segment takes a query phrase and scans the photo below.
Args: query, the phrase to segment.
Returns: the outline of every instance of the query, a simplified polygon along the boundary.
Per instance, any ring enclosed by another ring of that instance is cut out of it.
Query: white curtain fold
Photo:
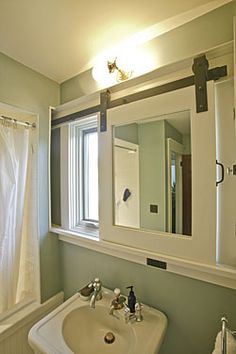
[[[32,156],[33,132],[24,128],[20,128],[6,127],[0,124],[0,313],[12,308],[15,304],[33,295],[36,287],[34,270],[36,251],[35,247],[38,234],[37,231],[37,213],[35,177],[33,171]],[[31,219],[35,224],[35,229],[33,233],[29,234],[32,229]]]

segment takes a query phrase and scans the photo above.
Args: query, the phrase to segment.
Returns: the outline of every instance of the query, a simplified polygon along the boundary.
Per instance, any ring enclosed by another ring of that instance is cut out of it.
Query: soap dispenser
[[[136,299],[133,289],[133,286],[129,286],[126,288],[131,290],[130,291],[128,297],[128,306],[130,310],[130,313],[135,313],[135,309]]]

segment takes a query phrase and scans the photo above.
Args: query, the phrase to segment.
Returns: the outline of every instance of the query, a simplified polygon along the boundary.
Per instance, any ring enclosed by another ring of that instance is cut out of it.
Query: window
[[[70,141],[69,156],[70,164],[68,173],[69,191],[69,228],[78,231],[85,231],[91,229],[98,228],[98,148],[97,118],[95,117],[91,117],[70,124],[69,131],[69,143]]]

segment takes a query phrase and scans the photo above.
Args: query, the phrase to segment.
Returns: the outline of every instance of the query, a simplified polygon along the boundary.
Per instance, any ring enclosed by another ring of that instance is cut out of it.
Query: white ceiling
[[[0,0],[0,51],[33,69],[56,81],[61,82],[91,67],[93,59],[100,52],[126,39],[137,32],[184,12],[208,3],[221,3],[228,0],[147,0],[143,1],[137,0],[122,0],[118,1],[104,0],[97,1],[93,0],[17,0]]]

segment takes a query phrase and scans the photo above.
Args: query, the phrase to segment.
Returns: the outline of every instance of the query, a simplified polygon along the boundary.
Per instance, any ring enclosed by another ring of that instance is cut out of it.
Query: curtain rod
[[[26,121],[24,122],[11,117],[6,116],[2,115],[0,115],[0,120],[7,121],[12,124],[15,125],[20,125],[25,127],[26,128],[31,128],[35,129],[36,127],[36,123],[30,123]]]

